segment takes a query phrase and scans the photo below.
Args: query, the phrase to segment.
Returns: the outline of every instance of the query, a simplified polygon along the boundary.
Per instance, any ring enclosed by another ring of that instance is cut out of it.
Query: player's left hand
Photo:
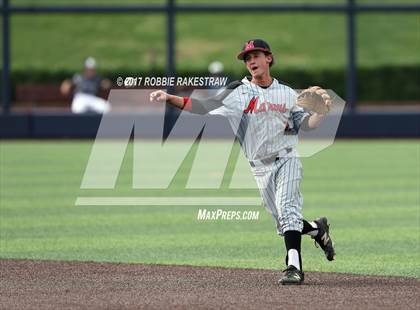
[[[297,105],[307,110],[320,114],[324,115],[328,113],[330,109],[332,102],[331,98],[325,89],[318,86],[313,86],[306,89],[299,94],[297,98]]]

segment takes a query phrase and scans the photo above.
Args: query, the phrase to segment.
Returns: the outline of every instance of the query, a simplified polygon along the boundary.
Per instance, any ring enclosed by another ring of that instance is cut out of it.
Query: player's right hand
[[[159,90],[152,92],[150,95],[150,101],[153,102],[166,102],[168,100],[169,96],[167,93],[161,90]]]
[[[60,88],[61,93],[64,95],[69,95],[71,91],[72,86],[73,86],[71,81],[69,80],[64,80],[61,85]]]

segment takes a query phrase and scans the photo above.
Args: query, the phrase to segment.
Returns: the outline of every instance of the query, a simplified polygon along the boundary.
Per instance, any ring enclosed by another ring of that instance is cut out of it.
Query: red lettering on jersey
[[[250,101],[247,108],[242,112],[247,113],[253,113],[256,107],[256,105],[258,102],[258,97],[253,97]]]
[[[265,102],[261,104],[260,107],[255,109],[254,112],[255,113],[267,112],[266,111],[266,104]]]
[[[275,104],[268,102],[263,102],[258,108],[258,103],[259,97],[253,97],[250,101],[247,107],[243,112],[246,113],[252,113],[256,114],[258,113],[267,112],[267,109],[271,111],[273,111],[281,113],[287,113],[286,104]]]
[[[271,111],[275,111],[279,112],[284,113],[287,111],[285,105],[286,104],[276,104],[271,103],[269,104],[269,108]]]

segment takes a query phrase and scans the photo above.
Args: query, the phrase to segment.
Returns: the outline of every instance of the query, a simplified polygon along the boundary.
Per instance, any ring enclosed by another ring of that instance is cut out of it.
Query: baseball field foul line
[[[193,205],[208,206],[216,206],[227,205],[231,206],[235,205],[246,206],[257,206],[261,204],[261,199],[258,197],[77,197],[75,204],[77,206],[112,206],[110,205],[119,206],[148,206],[152,205],[171,206],[189,206]]]

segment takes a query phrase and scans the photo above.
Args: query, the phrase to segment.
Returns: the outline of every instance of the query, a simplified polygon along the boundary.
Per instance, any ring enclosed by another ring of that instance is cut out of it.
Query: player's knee
[[[287,231],[302,231],[303,227],[303,225],[302,216],[297,214],[291,214],[285,215],[283,214],[279,216],[279,220],[278,221],[280,225],[280,227],[279,231],[280,231],[282,235]]]

